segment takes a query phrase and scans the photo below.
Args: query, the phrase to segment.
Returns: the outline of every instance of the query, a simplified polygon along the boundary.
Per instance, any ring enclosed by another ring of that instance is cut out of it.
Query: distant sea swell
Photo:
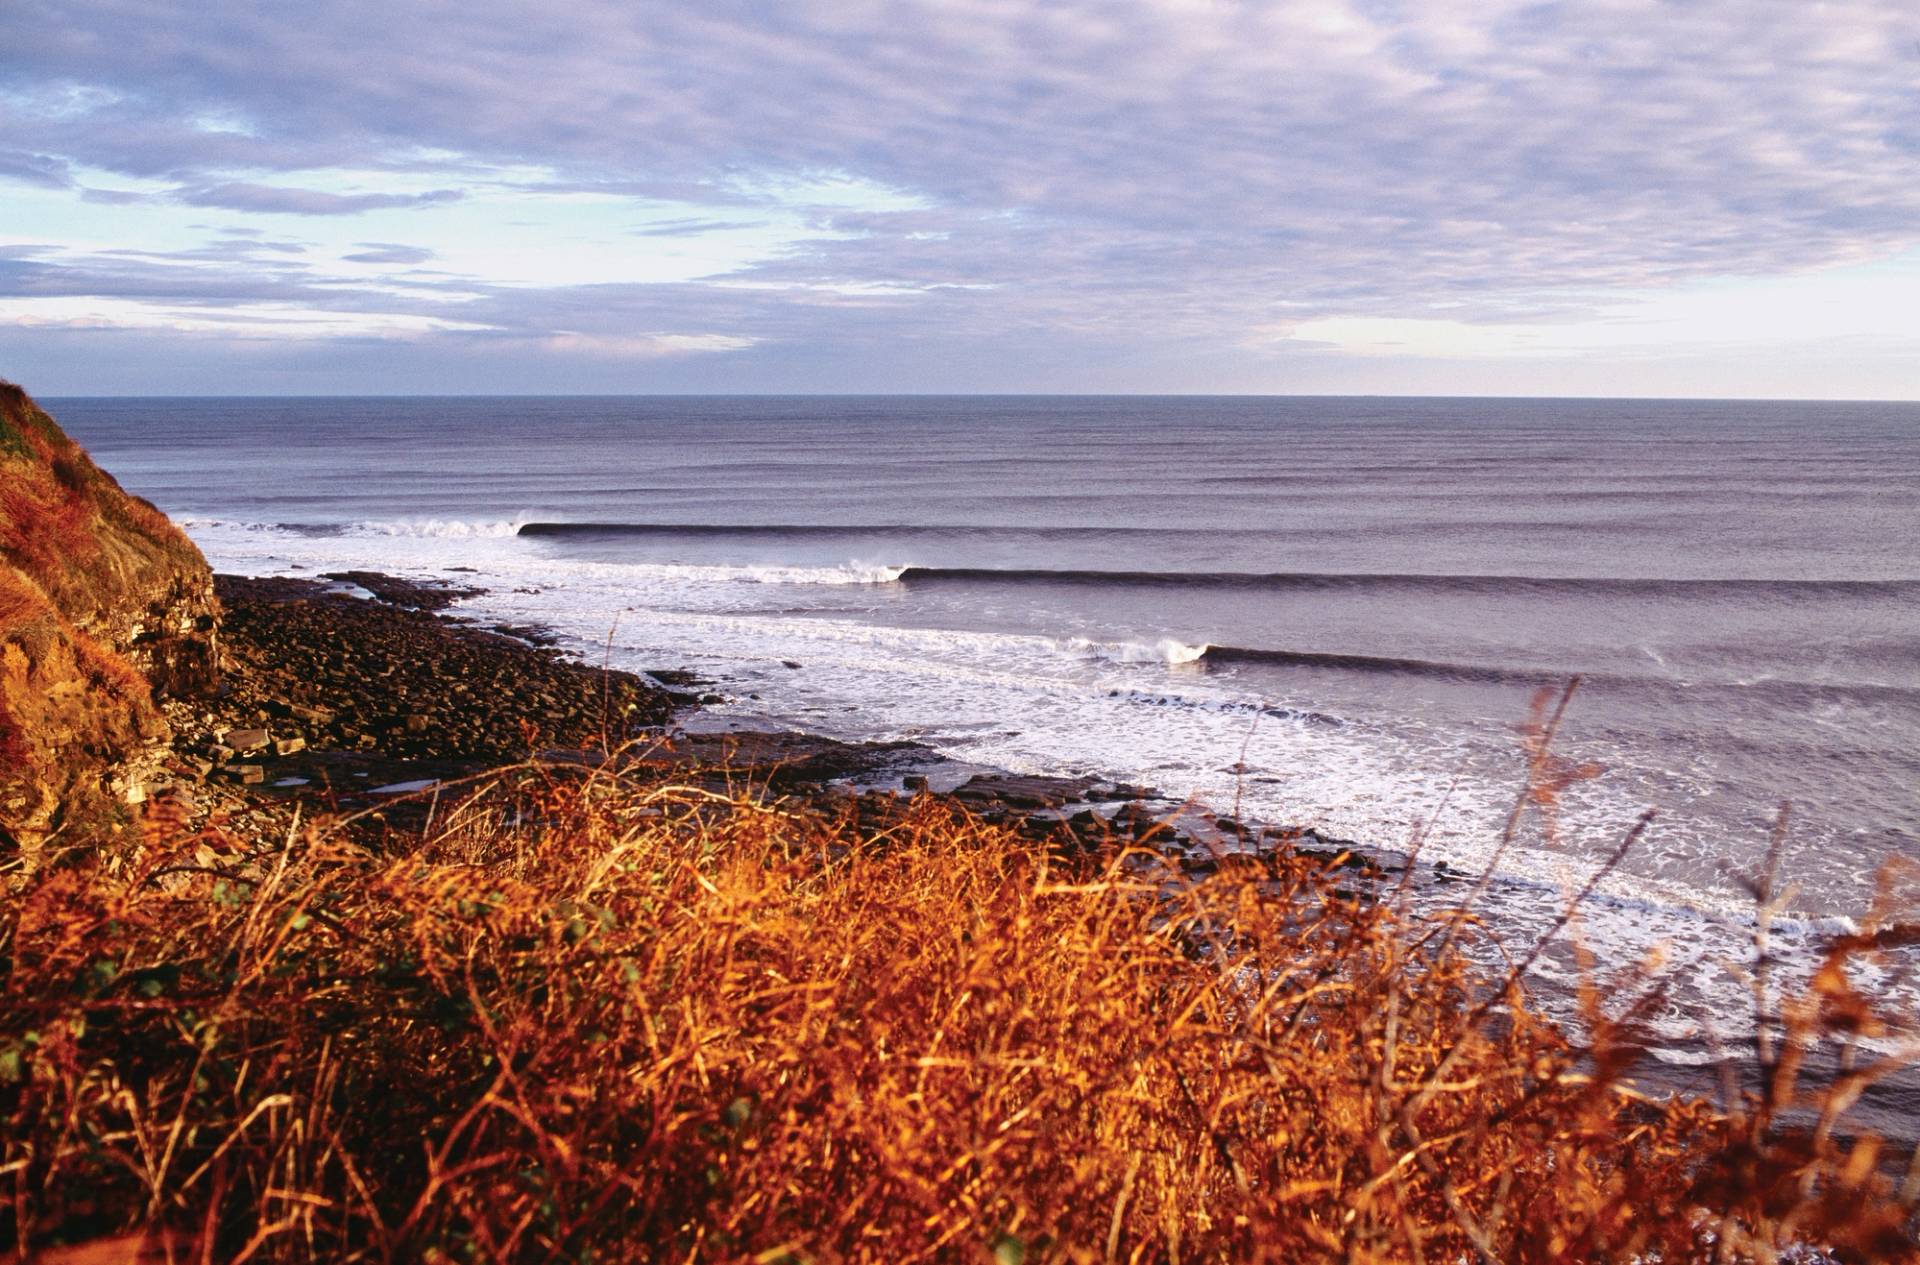
[[[1006,584],[1083,584],[1138,587],[1186,587],[1311,590],[1368,588],[1508,590],[1518,593],[1553,593],[1578,589],[1624,594],[1730,594],[1756,591],[1771,594],[1920,596],[1920,579],[1658,578],[1346,572],[1169,571],[909,566],[893,578],[906,583],[983,582]],[[823,524],[684,524],[530,521],[512,525],[513,534],[531,538],[579,539],[752,537],[777,540],[894,539],[1015,536],[1038,541],[1136,533],[1160,537],[1180,534],[1167,528],[1100,526],[983,527],[906,524],[845,525]],[[494,527],[476,524],[472,534]],[[1194,534],[1216,535],[1202,528]]]
[[[1677,600],[1737,599],[1819,601],[1845,597],[1920,602],[1920,579],[1674,578],[1384,572],[1171,571],[1070,568],[946,566],[852,563],[828,566],[662,564],[658,568],[759,583],[932,586],[944,585],[1097,587],[1118,590],[1207,590],[1258,593],[1377,593],[1384,596],[1454,595],[1539,597],[1586,594]],[[896,540],[1016,537],[1032,541],[1138,533],[1166,536],[1169,529],[1116,526],[995,526],[574,522],[524,518],[472,520],[397,517],[338,523],[275,523],[186,518],[186,526],[217,525],[249,531],[282,531],[307,537],[354,536],[466,539],[526,538],[576,541],[752,538],[789,541]],[[1413,657],[1161,640],[1096,644],[1070,638],[1070,646],[1116,661],[1325,670],[1539,688],[1565,682],[1578,669],[1446,661]],[[1920,692],[1897,686],[1858,682],[1811,682],[1771,677],[1717,685],[1809,700],[1826,698],[1913,703]],[[1588,681],[1632,687],[1685,685],[1667,678],[1630,673],[1583,673]],[[1906,651],[1920,656],[1920,642]]]

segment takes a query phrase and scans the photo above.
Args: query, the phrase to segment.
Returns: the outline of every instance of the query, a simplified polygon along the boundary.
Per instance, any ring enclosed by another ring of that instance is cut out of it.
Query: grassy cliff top
[[[166,726],[152,699],[152,688],[181,693],[211,685],[218,669],[211,571],[191,541],[150,503],[128,494],[18,386],[0,381],[0,870],[32,857],[49,838],[78,835],[82,823],[123,822],[133,784],[113,785],[128,760],[165,736]]]
[[[206,566],[192,542],[152,504],[127,493],[17,385],[0,380],[0,562],[18,573],[12,588],[21,589],[23,580],[44,595],[67,618],[84,626],[151,589],[156,573],[171,571],[205,574]],[[6,611],[0,606],[0,627],[4,627]]]

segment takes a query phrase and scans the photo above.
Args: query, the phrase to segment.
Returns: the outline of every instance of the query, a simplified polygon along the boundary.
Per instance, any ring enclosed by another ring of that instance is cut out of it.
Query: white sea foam
[[[731,567],[683,567],[682,573],[708,572],[754,583],[781,584],[867,585],[893,583],[909,568],[905,566],[852,561],[840,566],[816,567],[779,566],[775,565]]]
[[[498,538],[515,536],[525,522],[534,521],[537,516],[525,512],[512,520],[469,520],[426,518],[382,520],[364,520],[347,525],[343,534],[373,536],[438,538],[460,540],[479,538]]]
[[[1068,651],[1121,663],[1157,663],[1176,665],[1196,662],[1204,656],[1210,647],[1206,643],[1190,644],[1171,638],[1162,638],[1152,641],[1099,642],[1088,638],[1070,638],[1061,643]]]

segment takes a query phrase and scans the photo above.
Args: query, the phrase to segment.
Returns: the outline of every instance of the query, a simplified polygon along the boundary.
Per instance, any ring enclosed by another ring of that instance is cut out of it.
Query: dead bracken
[[[1408,921],[1390,900],[1339,894],[1340,865],[1296,854],[1227,858],[1202,877],[1139,849],[1062,847],[986,823],[931,795],[879,830],[823,806],[590,770],[519,767],[445,795],[430,827],[364,847],[334,821],[304,821],[278,839],[173,830],[153,816],[138,852],[14,877],[0,914],[1,1245],[39,1259],[348,1260],[1772,1261],[1791,1244],[1826,1244],[1836,1260],[1916,1260],[1905,1226],[1915,1186],[1832,1120],[1881,1067],[1866,1059],[1810,1090],[1796,1076],[1813,1046],[1892,1030],[1847,983],[1840,959],[1876,951],[1871,934],[1842,946],[1813,993],[1788,1007],[1759,1093],[1729,1105],[1639,1099],[1618,1083],[1639,1050],[1633,1020],[1599,1018],[1581,1042],[1532,1013],[1515,977],[1487,979],[1461,955],[1471,925]]]

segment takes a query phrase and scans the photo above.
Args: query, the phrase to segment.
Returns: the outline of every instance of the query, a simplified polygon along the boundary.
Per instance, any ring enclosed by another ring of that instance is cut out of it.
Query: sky
[[[1910,0],[1598,0],[1541,4],[1496,0],[643,0],[0,0],[0,373],[43,395],[676,392],[1160,392],[1920,398],[1920,5]]]

